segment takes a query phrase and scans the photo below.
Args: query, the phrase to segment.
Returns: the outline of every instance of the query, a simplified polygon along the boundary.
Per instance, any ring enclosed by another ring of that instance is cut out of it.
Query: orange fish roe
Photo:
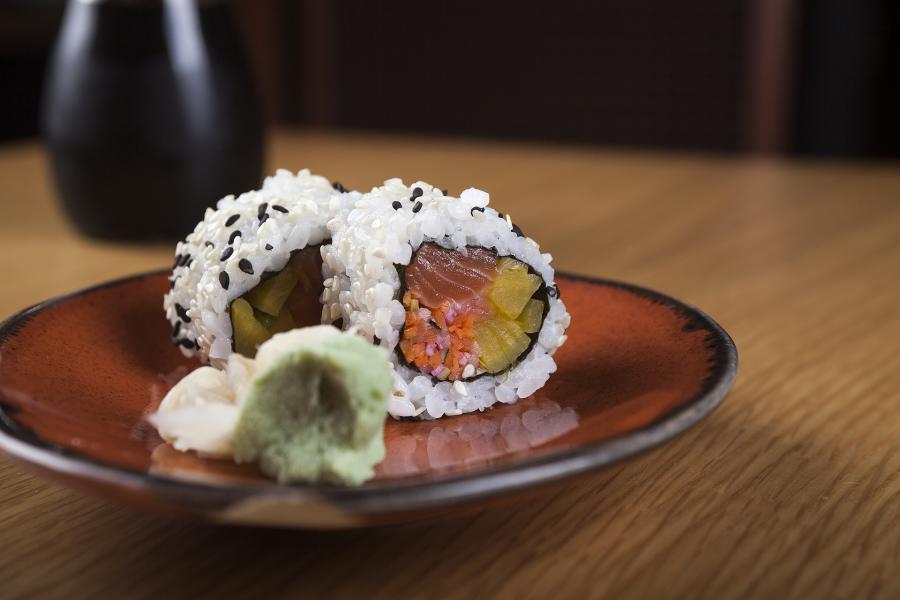
[[[429,308],[422,306],[415,294],[408,291],[404,294],[403,303],[406,309],[406,316],[402,338],[399,344],[404,357],[423,372],[438,378],[455,381],[463,378],[463,373],[468,365],[473,365],[471,371],[478,367],[479,350],[475,338],[476,311],[454,306],[445,301],[439,308]]]

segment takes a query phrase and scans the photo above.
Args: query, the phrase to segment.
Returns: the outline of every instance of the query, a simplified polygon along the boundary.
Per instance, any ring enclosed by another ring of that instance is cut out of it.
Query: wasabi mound
[[[393,379],[386,352],[357,336],[345,334],[330,326],[318,326],[279,334],[261,346],[257,356],[256,372],[247,389],[232,440],[234,459],[238,463],[258,461],[263,471],[281,482],[318,481],[357,485],[374,476],[373,467],[384,458],[383,428]]]
[[[356,335],[325,325],[279,333],[260,346],[255,360],[232,353],[223,371],[202,366],[174,385],[150,420],[165,440],[181,451],[194,451],[203,456],[234,459],[238,463],[259,462],[262,471],[282,482],[323,482],[358,485],[374,476],[374,466],[384,458],[383,428],[393,381],[392,369],[386,351]]]

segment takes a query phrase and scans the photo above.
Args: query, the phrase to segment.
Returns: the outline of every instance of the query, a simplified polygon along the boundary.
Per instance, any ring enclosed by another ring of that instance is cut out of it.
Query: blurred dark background
[[[606,145],[847,157],[900,157],[900,3],[895,0],[682,0],[678,2],[557,0],[553,3],[461,0],[456,2],[313,0],[236,0],[231,4],[251,61],[265,117],[268,123],[597,143]],[[4,0],[0,5],[0,142],[36,136],[44,69],[65,5],[61,0]]]

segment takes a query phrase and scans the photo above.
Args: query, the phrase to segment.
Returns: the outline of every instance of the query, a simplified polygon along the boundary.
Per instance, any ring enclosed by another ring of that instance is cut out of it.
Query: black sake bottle
[[[204,210],[223,196],[256,188],[261,178],[263,146],[261,122],[247,67],[227,2],[192,0],[69,0],[51,63],[43,105],[43,126],[63,207],[78,229],[93,237],[124,240],[175,239],[184,237],[203,216]]]

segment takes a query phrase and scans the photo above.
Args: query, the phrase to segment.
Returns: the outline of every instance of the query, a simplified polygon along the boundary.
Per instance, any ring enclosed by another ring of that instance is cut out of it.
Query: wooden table
[[[312,597],[476,597],[749,598],[899,597],[900,581],[900,170],[894,165],[771,162],[734,158],[434,139],[282,132],[272,136],[269,166],[308,167],[352,187],[367,188],[390,176],[428,180],[457,191],[472,185],[492,192],[492,202],[552,251],[558,269],[626,280],[665,291],[707,311],[735,337],[741,357],[737,386],[721,408],[689,433],[650,454],[548,493],[542,502],[489,510],[465,519],[362,531],[333,533],[242,529],[164,520],[45,483],[4,461],[0,463],[0,594],[105,598],[230,593],[251,597],[273,594]],[[120,275],[170,264],[173,249],[165,246],[119,245],[79,239],[57,210],[42,146],[27,144],[0,148],[0,312],[6,314],[46,297]]]

